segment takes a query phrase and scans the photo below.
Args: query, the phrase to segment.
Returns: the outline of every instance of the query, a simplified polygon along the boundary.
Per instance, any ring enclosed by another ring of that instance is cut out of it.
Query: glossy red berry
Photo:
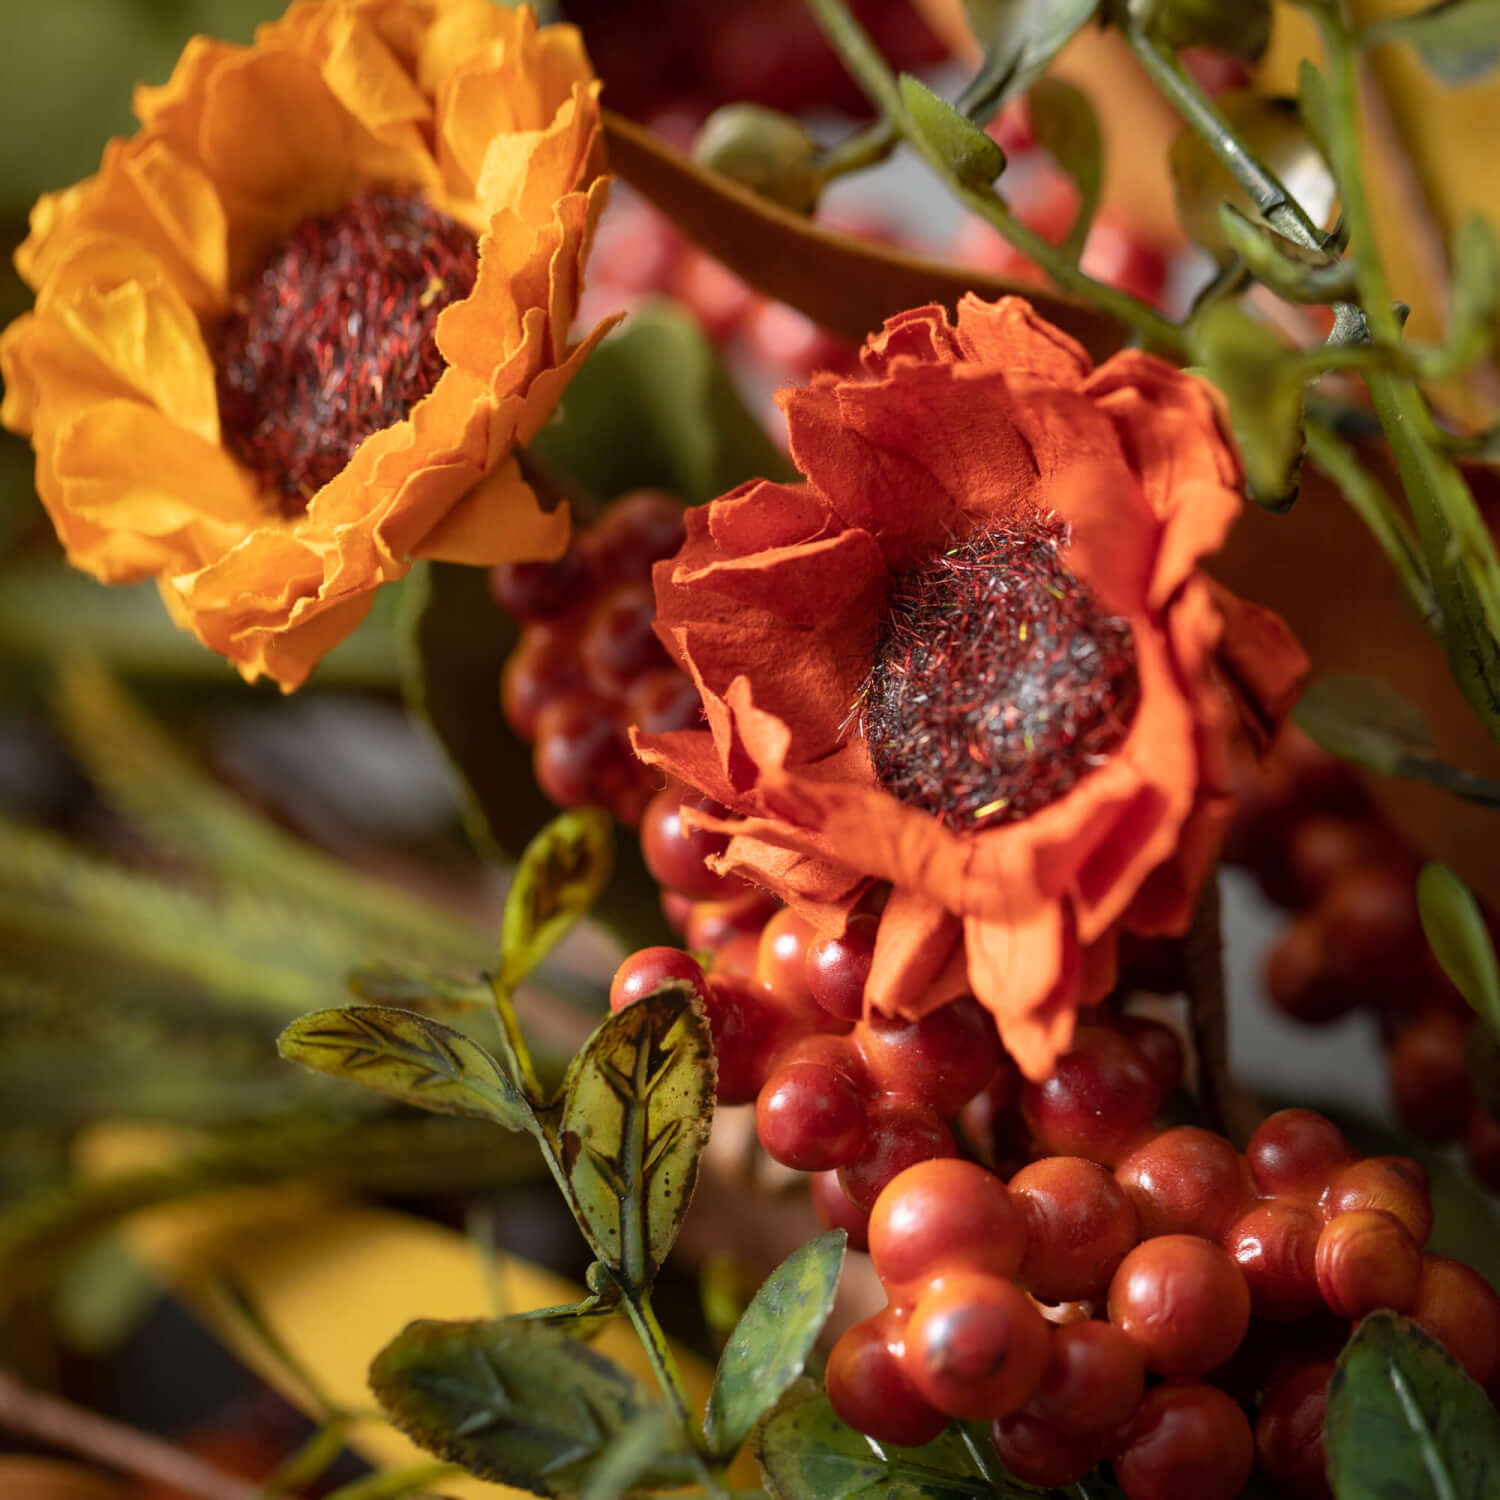
[[[976,1163],[950,1158],[929,1160],[905,1169],[886,1186],[871,1212],[869,1230],[872,1261],[893,1302],[913,1302],[933,1277],[963,1270],[1005,1279],[1016,1275],[1025,1254],[1026,1226],[1002,1181]]]
[[[1049,1348],[1048,1326],[1030,1299],[1008,1279],[957,1272],[944,1277],[916,1303],[907,1332],[904,1371],[925,1400],[951,1415],[976,1420],[992,1420],[1019,1410],[1035,1394],[1045,1371]]]
[[[654,564],[676,553],[685,539],[683,504],[663,490],[637,490],[614,501],[579,541],[578,548],[591,574],[605,586],[626,581],[649,582]]]
[[[585,681],[582,665],[578,657],[576,635],[561,627],[535,626],[526,630],[506,661],[500,680],[500,702],[508,724],[525,741],[535,740],[539,716],[552,703],[582,691]]]
[[[709,976],[709,1017],[718,1066],[717,1102],[726,1105],[753,1103],[765,1082],[778,1054],[788,1039],[786,1017],[765,1001],[762,991],[746,978],[715,973]]]
[[[1124,1015],[1115,1019],[1114,1027],[1139,1053],[1156,1082],[1161,1098],[1166,1099],[1181,1085],[1184,1069],[1183,1045],[1177,1033],[1170,1026],[1146,1016]]]
[[[1122,1259],[1139,1241],[1139,1224],[1135,1206],[1109,1172],[1096,1163],[1077,1157],[1048,1157],[1030,1164],[1011,1177],[1009,1190],[1027,1226],[1027,1251],[1020,1275],[1021,1283],[1037,1297],[1054,1302],[1067,1302],[1102,1296]]]
[[[901,1358],[906,1319],[891,1308],[846,1330],[830,1353],[825,1372],[826,1395],[838,1416],[849,1426],[879,1442],[915,1447],[933,1440],[946,1426],[949,1418],[926,1402],[905,1374]]]
[[[850,1250],[868,1251],[868,1234],[869,1214],[857,1208],[848,1198],[838,1180],[837,1172],[809,1173],[809,1192],[817,1217],[825,1230],[842,1228],[846,1233]]]
[[[1379,1209],[1391,1214],[1401,1221],[1419,1246],[1425,1243],[1431,1231],[1433,1219],[1427,1174],[1424,1168],[1412,1158],[1400,1156],[1367,1157],[1350,1165],[1335,1175],[1322,1196],[1324,1219],[1329,1220],[1356,1209]]]
[[[1316,1254],[1322,1221],[1309,1206],[1292,1200],[1270,1200],[1257,1203],[1231,1225],[1221,1242],[1240,1269],[1249,1288],[1252,1310],[1256,1317],[1279,1322],[1300,1320],[1318,1309],[1322,1301],[1316,1275]]]
[[[612,805],[645,776],[645,768],[634,758],[608,706],[589,694],[574,694],[551,703],[538,715],[532,761],[538,785],[549,799],[562,808],[596,804]]]
[[[1040,1083],[1027,1083],[1021,1093],[1021,1107],[1040,1145],[1051,1153],[1085,1157],[1113,1167],[1146,1133],[1161,1096],[1155,1077],[1135,1047],[1115,1031],[1098,1026],[1080,1026],[1070,1050],[1058,1059],[1052,1074]]]
[[[1240,1407],[1225,1394],[1211,1386],[1168,1384],[1150,1391],[1123,1433],[1123,1443],[1113,1458],[1116,1479],[1129,1500],[1236,1500],[1250,1476],[1254,1460],[1254,1441],[1248,1420]]]
[[[616,971],[610,987],[609,1002],[612,1011],[617,1011],[651,993],[664,984],[675,982],[687,983],[693,987],[706,1007],[711,1004],[708,978],[702,968],[690,954],[675,948],[660,946],[639,950],[626,959]]]
[[[1355,1153],[1340,1130],[1324,1117],[1306,1109],[1288,1109],[1269,1116],[1255,1131],[1246,1148],[1246,1159],[1257,1187],[1268,1196],[1296,1196],[1316,1200],[1331,1176],[1355,1160]]]
[[[523,622],[549,620],[578,606],[590,588],[588,575],[576,548],[570,547],[557,560],[550,562],[531,562],[500,564],[490,569],[489,584],[491,595],[500,607]]]
[[[766,893],[749,888],[741,888],[733,894],[714,899],[695,902],[685,921],[684,932],[687,946],[695,951],[716,950],[737,937],[748,936],[756,938],[772,915],[780,908],[780,903]],[[652,814],[649,807],[644,825]]]
[[[1145,1391],[1145,1365],[1138,1347],[1128,1336],[1108,1322],[1084,1319],[1057,1327],[1052,1333],[1049,1363],[1034,1403],[1036,1409],[1073,1433],[1103,1432],[1123,1424],[1135,1411]]]
[[[1396,1110],[1407,1127],[1427,1140],[1442,1141],[1454,1139],[1465,1131],[1470,1103],[1469,1079],[1465,1058],[1465,1045],[1468,1026],[1466,1019],[1447,1011],[1433,1010],[1417,1018],[1397,1035],[1388,1052],[1391,1087]]]
[[[1445,1257],[1424,1256],[1417,1296],[1410,1313],[1416,1322],[1438,1340],[1478,1384],[1489,1386],[1500,1372],[1500,1299],[1484,1278],[1467,1266]]]
[[[690,678],[675,667],[668,666],[645,672],[631,683],[626,703],[625,715],[628,722],[647,734],[662,734],[697,727],[703,722],[702,697]]]
[[[1216,1240],[1249,1205],[1254,1191],[1245,1160],[1226,1139],[1212,1132],[1194,1127],[1179,1127],[1161,1133],[1126,1156],[1116,1169],[1116,1177],[1136,1206],[1143,1239],[1176,1232]]]
[[[762,930],[759,938],[755,972],[755,978],[773,992],[778,1003],[789,1010],[823,1014],[813,1001],[806,983],[806,957],[809,945],[817,932],[806,919],[788,907],[776,913]]]
[[[1267,1388],[1255,1425],[1255,1443],[1258,1466],[1290,1500],[1333,1500],[1327,1477],[1324,1435],[1328,1387],[1337,1364],[1332,1360],[1320,1360],[1299,1364],[1279,1375]]]
[[[667,653],[654,631],[656,604],[652,587],[648,581],[630,580],[609,587],[594,601],[579,635],[579,655],[593,689],[609,698],[623,698],[642,676],[670,665]]]
[[[992,1423],[991,1436],[997,1456],[1009,1475],[1023,1483],[1045,1487],[1070,1486],[1085,1478],[1104,1456],[1105,1444],[1097,1437],[1092,1441],[1076,1432],[1066,1430],[1034,1409],[1034,1404]]]
[[[999,1066],[1002,1052],[992,1016],[972,997],[963,996],[914,1021],[873,1014],[854,1028],[853,1036],[876,1084],[892,1091],[902,1091],[921,1098],[940,1114],[951,1115],[986,1085]]]
[[[1145,1241],[1126,1256],[1111,1280],[1108,1300],[1110,1320],[1136,1343],[1149,1370],[1175,1378],[1198,1376],[1227,1361],[1242,1342],[1249,1325],[1250,1299],[1243,1275],[1224,1249],[1200,1238],[1186,1235],[1168,1235]]]
[[[818,936],[809,944],[805,959],[807,988],[815,1001],[832,1015],[850,1021],[858,1021],[863,1013],[864,988],[872,966],[878,918],[871,914],[857,914],[850,919],[845,933],[838,937]]]
[[[867,1104],[868,1134],[860,1155],[839,1170],[841,1186],[854,1203],[866,1211],[872,1211],[883,1189],[901,1172],[917,1163],[957,1154],[956,1143],[944,1119],[926,1103],[904,1096],[880,1095]]]
[[[862,1150],[868,1130],[863,1098],[843,1072],[816,1062],[796,1062],[778,1065],[757,1097],[756,1128],[761,1145],[773,1159],[796,1170],[820,1172],[834,1169],[852,1160]]]
[[[1379,1308],[1388,1308],[1404,1314],[1416,1297],[1422,1273],[1422,1252],[1403,1224],[1390,1214],[1379,1210],[1364,1209],[1347,1212],[1329,1222],[1318,1239],[1316,1258],[1317,1284],[1329,1309],[1343,1318],[1357,1319]]]
[[[742,891],[744,885],[733,877],[720,875],[708,868],[706,859],[724,853],[729,841],[726,835],[688,826],[682,816],[683,807],[703,807],[708,800],[685,792],[674,784],[655,794],[645,809],[640,828],[642,856],[652,876],[663,886],[701,900],[721,899]]]

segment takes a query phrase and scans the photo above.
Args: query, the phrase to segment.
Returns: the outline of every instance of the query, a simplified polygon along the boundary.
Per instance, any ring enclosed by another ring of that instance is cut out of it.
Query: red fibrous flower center
[[[927,810],[952,829],[970,831],[1022,819],[1056,801],[1106,760],[1125,738],[1138,701],[1136,658],[1129,622],[1105,613],[1058,556],[1067,534],[1059,522],[1047,520],[984,532],[892,581],[882,633],[861,696],[860,718],[878,780],[896,798]]]
[[[415,403],[430,392],[445,367],[433,335],[438,315],[446,305],[469,295],[477,275],[478,254],[475,234],[408,191],[368,188],[332,215],[305,219],[268,255],[217,337],[215,369],[224,444],[257,477],[264,489],[280,496],[283,514],[297,515],[314,493],[340,471],[362,439],[403,419]]]

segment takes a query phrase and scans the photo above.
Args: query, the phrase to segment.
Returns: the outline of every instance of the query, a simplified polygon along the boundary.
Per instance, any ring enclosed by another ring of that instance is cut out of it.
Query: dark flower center
[[[296,515],[318,489],[340,471],[362,439],[401,420],[434,387],[445,366],[433,336],[439,312],[470,293],[477,273],[478,245],[472,232],[407,191],[367,188],[335,214],[305,219],[267,256],[219,334],[214,355],[223,440],[227,448],[256,475],[264,489],[280,496],[283,514]]]
[[[1105,613],[1059,558],[1066,531],[1055,520],[987,531],[892,581],[884,625],[861,697],[860,718],[878,780],[894,797],[929,811],[950,828],[970,831],[1022,819],[1058,800],[1119,747],[1139,701],[1135,651],[1128,621]]]

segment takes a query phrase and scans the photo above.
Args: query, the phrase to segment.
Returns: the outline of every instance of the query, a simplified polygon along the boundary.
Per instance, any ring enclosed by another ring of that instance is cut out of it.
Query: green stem
[[[816,162],[826,182],[880,163],[890,156],[899,139],[899,133],[890,119],[885,116],[821,153]]]
[[[1329,475],[1382,550],[1400,580],[1409,601],[1417,615],[1434,635],[1442,640],[1443,620],[1421,552],[1405,516],[1332,428],[1315,419],[1309,419],[1306,429],[1309,456]]]
[[[505,1047],[516,1073],[514,1081],[534,1108],[545,1106],[547,1096],[542,1086],[516,1011],[509,986],[497,976],[490,981],[496,1012],[502,1028]]]
[[[622,1286],[624,1305],[649,1361],[662,1392],[679,1421],[683,1432],[691,1442],[695,1450],[701,1454],[703,1446],[701,1430],[693,1415],[685,1383],[666,1336],[659,1323],[647,1289],[633,1290]]]
[[[1149,345],[1165,353],[1186,356],[1188,345],[1181,328],[1138,299],[1088,276],[1054,246],[1022,224],[992,190],[977,188],[962,180],[916,126],[904,104],[897,81],[877,49],[841,0],[807,0],[810,11],[850,73],[900,137],[913,146],[964,205],[990,223],[1004,238],[1046,271],[1059,289],[1074,294],[1133,330]]]
[[[1500,647],[1471,569],[1483,572],[1492,595],[1500,585],[1500,560],[1457,465],[1442,449],[1440,436],[1421,393],[1409,378],[1373,370],[1364,372],[1364,380],[1400,473],[1444,624],[1446,650],[1452,676],[1494,739],[1500,740]],[[1358,52],[1350,33],[1338,17],[1321,10],[1318,17],[1327,53],[1333,163],[1356,263],[1357,283],[1370,331],[1379,342],[1395,345],[1400,341],[1401,325],[1378,250],[1365,186],[1358,128]]]
[[[341,1487],[328,1496],[326,1500],[399,1500],[405,1496],[424,1493],[434,1483],[464,1475],[464,1470],[459,1465],[438,1461],[427,1461],[403,1469],[383,1471],[365,1476]]]

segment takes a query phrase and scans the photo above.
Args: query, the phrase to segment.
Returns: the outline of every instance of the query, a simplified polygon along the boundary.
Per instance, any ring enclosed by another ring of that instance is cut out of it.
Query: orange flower
[[[1118,931],[1182,932],[1214,861],[1230,807],[1229,744],[1238,720],[1262,737],[1292,703],[1307,663],[1277,618],[1220,591],[1196,566],[1219,546],[1240,508],[1238,461],[1220,432],[1210,387],[1142,353],[1122,352],[1092,372],[1084,351],[1015,297],[987,304],[966,298],[952,327],[938,308],[893,318],[863,351],[864,378],[823,377],[781,396],[803,485],[754,482],[688,515],[688,538],[677,558],[657,566],[658,632],[701,688],[708,729],[637,737],[640,755],[725,804],[731,816],[700,821],[732,836],[718,865],[771,890],[825,930],[836,932],[874,881],[890,882],[865,1003],[887,1013],[917,1016],[969,989],[995,1014],[1003,1040],[1028,1077],[1043,1077],[1071,1038],[1077,1005],[1100,999],[1113,982]]]
[[[364,616],[380,583],[403,577],[415,557],[479,564],[558,557],[567,542],[567,509],[543,513],[514,456],[540,426],[603,327],[574,349],[567,344],[588,246],[605,194],[596,83],[576,31],[485,0],[299,0],[247,48],[194,38],[165,86],[137,90],[138,134],[109,144],[96,176],[38,202],[17,263],[38,301],[0,337],[4,424],[34,440],[39,491],[72,563],[110,584],[155,577],[172,616],[252,679],[264,672],[291,690]]]

